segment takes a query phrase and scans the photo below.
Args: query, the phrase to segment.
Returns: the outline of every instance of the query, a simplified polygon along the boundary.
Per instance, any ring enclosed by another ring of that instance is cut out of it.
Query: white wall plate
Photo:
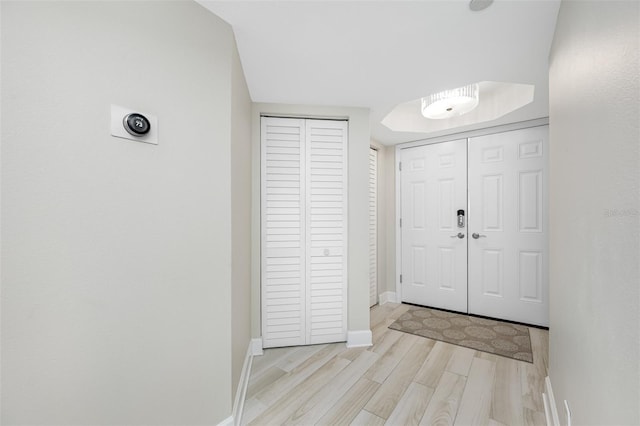
[[[111,104],[111,135],[120,138],[157,145],[158,143],[158,121],[157,116],[144,112],[131,109]],[[144,115],[149,121],[150,125],[150,129],[147,134],[140,136],[135,136],[126,131],[124,124],[124,117],[132,113],[136,113]]]

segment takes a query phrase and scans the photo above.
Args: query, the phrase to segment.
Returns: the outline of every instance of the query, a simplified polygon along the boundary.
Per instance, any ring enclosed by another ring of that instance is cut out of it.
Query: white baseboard
[[[233,416],[231,416],[218,423],[218,425],[216,426],[234,426],[234,420]]]
[[[254,356],[258,356],[263,355],[263,344],[261,336],[260,338],[253,338],[251,341],[251,345],[252,355]]]
[[[233,425],[240,425],[242,417],[250,375],[252,365],[253,353],[253,340],[249,342],[246,354],[234,401],[231,420]]]
[[[560,426],[560,422],[556,404],[550,380],[548,376],[545,379],[545,387],[546,393],[542,393],[544,406],[547,426]]]
[[[382,305],[389,302],[397,303],[396,294],[396,292],[389,291],[385,292],[384,292],[379,295],[379,304]]]
[[[348,348],[361,347],[365,347],[372,346],[372,334],[371,330],[354,330],[347,332],[347,341],[346,345]]]

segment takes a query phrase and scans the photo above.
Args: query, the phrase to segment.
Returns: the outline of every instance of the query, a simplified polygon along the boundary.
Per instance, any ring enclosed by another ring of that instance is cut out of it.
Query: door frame
[[[395,146],[395,165],[394,169],[395,189],[395,216],[394,221],[396,253],[395,268],[395,275],[396,285],[395,302],[402,303],[402,289],[401,280],[402,268],[402,234],[400,225],[400,221],[402,209],[401,196],[401,173],[400,168],[402,149],[451,141],[455,140],[488,135],[522,129],[549,125],[549,120],[548,116],[543,118],[490,127],[464,132],[455,133],[443,136],[399,144]]]

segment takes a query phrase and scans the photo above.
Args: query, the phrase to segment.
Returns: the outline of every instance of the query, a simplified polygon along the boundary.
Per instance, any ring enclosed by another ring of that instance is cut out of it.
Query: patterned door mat
[[[533,359],[529,330],[527,326],[500,321],[416,306],[410,306],[409,310],[388,327],[392,329],[465,347],[532,363]]]

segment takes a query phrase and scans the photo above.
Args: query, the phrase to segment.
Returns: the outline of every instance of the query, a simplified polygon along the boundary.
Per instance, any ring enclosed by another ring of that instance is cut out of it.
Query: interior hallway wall
[[[573,425],[640,425],[640,168],[640,93],[639,40],[640,4],[636,1],[562,1],[550,58],[550,224],[551,267],[550,272],[550,377],[560,414],[564,418],[564,399],[570,404]]]
[[[236,393],[251,336],[251,101],[239,56],[234,41],[234,47],[232,50],[231,77],[231,196],[232,268],[231,287],[232,291],[231,326],[232,350],[232,396]]]
[[[246,313],[232,315],[232,307],[247,298],[242,289],[232,289],[232,253],[244,253],[247,237],[240,228],[247,219],[230,215],[247,207],[246,174],[230,170],[232,165],[245,163],[246,145],[231,145],[246,138],[247,97],[235,62],[233,32],[228,25],[192,1],[4,2],[0,3],[2,52],[1,247],[2,290],[1,309],[2,424],[129,424],[217,424],[231,414],[233,378],[238,375],[231,334],[232,328],[247,336]],[[110,106],[114,103],[159,116],[159,146],[110,137]],[[247,280],[242,264],[234,263],[234,283]],[[232,186],[245,194],[231,194]]]

